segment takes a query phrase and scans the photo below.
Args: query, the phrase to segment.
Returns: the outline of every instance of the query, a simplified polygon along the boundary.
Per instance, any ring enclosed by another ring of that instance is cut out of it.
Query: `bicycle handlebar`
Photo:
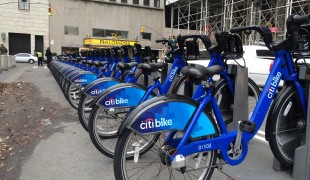
[[[287,19],[287,27],[288,29],[292,27],[293,26],[301,26],[301,25],[306,23],[309,22],[310,22],[310,14],[308,15],[304,15],[302,16],[298,14],[292,14],[294,15],[290,15]]]
[[[202,41],[206,49],[210,49],[209,48],[211,45],[211,41],[209,37],[205,35],[184,35],[182,36],[183,40],[191,38],[203,40]]]
[[[254,30],[258,32],[262,35],[264,41],[267,48],[273,51],[277,51],[283,49],[290,50],[294,50],[295,46],[298,42],[298,32],[301,25],[310,22],[310,15],[304,15],[302,16],[298,14],[291,14],[287,19],[286,28],[287,26],[287,39],[280,43],[276,44],[273,45],[272,36],[272,34],[269,28],[267,27],[258,26],[238,27],[231,28],[229,31],[233,33],[238,32],[250,30]]]
[[[273,41],[272,40],[272,34],[269,28],[267,27],[266,27],[255,25],[251,26],[243,27],[234,27],[229,30],[232,33],[240,32],[245,31],[249,31],[253,30],[258,32],[263,38],[263,40],[265,43],[268,49],[273,50],[272,46],[271,45]]]
[[[160,43],[164,44],[167,43],[169,47],[173,50],[174,48],[171,43],[168,39],[162,39],[160,40],[156,40],[156,43]]]

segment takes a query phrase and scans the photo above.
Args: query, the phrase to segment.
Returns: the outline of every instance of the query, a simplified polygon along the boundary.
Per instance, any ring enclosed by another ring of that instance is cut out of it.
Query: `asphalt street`
[[[69,104],[65,98],[48,68],[39,67],[34,64],[17,63],[17,67],[8,71],[5,71],[0,74],[0,82],[7,82],[25,81],[33,83],[39,88],[42,97],[48,98],[53,102],[57,103],[63,108],[68,109],[68,113],[72,119],[65,119],[54,127],[62,130],[54,133],[50,136],[40,142],[22,163],[22,168],[19,175],[16,179],[29,180],[46,180],[63,179],[67,180],[86,179],[95,179],[114,180],[112,160],[106,157],[96,150],[91,141],[88,134],[82,127],[78,121],[77,112]],[[290,171],[285,171],[277,172],[272,167],[273,157],[267,142],[265,142],[263,136],[264,132],[261,130],[261,136],[250,142],[249,147],[249,154],[245,161],[240,165],[233,167],[225,165],[223,171],[226,173],[215,172],[213,179],[216,180],[232,179],[253,180],[292,180]]]

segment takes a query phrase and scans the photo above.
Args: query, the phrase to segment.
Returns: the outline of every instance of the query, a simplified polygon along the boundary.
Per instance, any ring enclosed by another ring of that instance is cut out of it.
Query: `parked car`
[[[15,58],[16,62],[27,62],[31,64],[32,64],[38,61],[38,58],[37,57],[32,55],[28,53],[19,53],[15,55]]]

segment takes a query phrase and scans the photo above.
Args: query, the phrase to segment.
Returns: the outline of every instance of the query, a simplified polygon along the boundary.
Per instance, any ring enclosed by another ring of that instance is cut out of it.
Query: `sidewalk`
[[[35,65],[23,64],[18,64],[14,71],[3,72],[0,76],[0,82],[27,81],[32,83],[39,88],[39,95],[42,99],[47,98],[52,103],[56,103],[58,110],[57,116],[60,118],[56,121],[52,121],[52,124],[46,126],[49,136],[43,139],[32,147],[29,147],[29,151],[23,159],[15,162],[21,163],[20,170],[15,178],[25,180],[46,180],[63,179],[67,180],[86,179],[97,179],[114,180],[112,160],[102,155],[93,145],[88,134],[82,127],[78,121],[77,112],[69,104],[65,98],[52,75],[48,69],[40,67],[34,68]],[[229,180],[233,179],[252,180],[292,180],[291,175],[287,172],[277,172],[272,169],[272,155],[268,143],[255,139],[249,144],[249,154],[245,161],[240,165],[234,167],[225,165],[223,170],[228,176],[220,173],[216,170],[212,179],[215,180]]]

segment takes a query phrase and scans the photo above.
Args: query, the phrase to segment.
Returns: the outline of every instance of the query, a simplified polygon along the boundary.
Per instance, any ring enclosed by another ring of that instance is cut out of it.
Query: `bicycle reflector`
[[[270,64],[269,71],[270,72],[272,68],[274,62],[273,60]]]

